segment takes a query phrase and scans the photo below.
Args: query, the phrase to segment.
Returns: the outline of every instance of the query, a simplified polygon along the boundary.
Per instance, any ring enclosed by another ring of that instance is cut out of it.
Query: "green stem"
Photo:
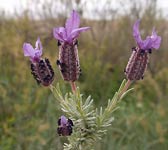
[[[127,81],[124,87],[121,92],[120,92],[118,96],[119,96],[119,99],[121,97],[124,92],[126,92],[130,85],[131,85],[132,81],[131,80],[127,80]]]
[[[75,82],[70,81],[72,82],[70,82],[71,88],[73,93],[76,93],[76,86]]]

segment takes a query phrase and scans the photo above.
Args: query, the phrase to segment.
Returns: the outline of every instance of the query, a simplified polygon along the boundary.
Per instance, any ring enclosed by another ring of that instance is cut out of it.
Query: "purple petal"
[[[71,35],[72,38],[76,38],[80,33],[86,31],[90,29],[90,27],[81,27],[83,28],[78,28],[73,30],[70,35]]]
[[[42,54],[42,51],[38,50],[35,50],[35,56],[33,57],[40,58]]]
[[[152,34],[151,36],[147,36],[145,40],[142,40],[140,34],[139,30],[139,26],[140,20],[137,20],[134,25],[133,28],[133,35],[136,42],[139,47],[144,50],[152,49],[153,48],[158,49],[160,46],[161,41],[161,37],[159,35],[158,37],[154,29],[153,30]]]
[[[143,42],[143,44],[141,48],[145,50],[152,49],[152,48],[157,49],[160,47],[161,39],[161,38],[159,35],[158,37],[154,29],[153,30],[152,35],[151,36],[147,36],[147,37]]]
[[[140,20],[137,20],[134,25],[133,28],[133,35],[136,42],[139,47],[141,48],[142,44],[141,34],[140,36],[139,28]]]
[[[68,18],[65,25],[65,29],[64,27],[54,28],[53,31],[54,38],[63,42],[69,42],[67,43],[72,44],[73,40],[78,37],[80,33],[89,29],[89,27],[87,27],[79,28],[80,20],[80,18],[78,14],[75,10],[73,10],[69,19]]]
[[[42,49],[43,49],[40,39],[41,38],[38,38],[35,45],[35,56],[37,57],[41,57],[42,53]]]
[[[36,61],[40,60],[40,58],[42,54],[42,45],[39,38],[38,38],[35,45],[36,46],[35,50],[30,43],[24,43],[23,46],[24,56],[29,56],[31,61],[34,62],[38,62]]]
[[[53,31],[54,38],[58,39],[56,40],[65,41],[66,39],[66,31],[64,27],[57,27],[59,28],[54,28]]]
[[[144,50],[147,50],[152,48],[151,45],[152,45],[152,41],[150,36],[147,36],[147,37],[142,43],[140,48]]]
[[[161,42],[161,38],[162,37],[158,36],[157,35],[154,29],[153,28],[152,37],[151,35],[152,44],[152,48],[158,49],[160,46]]]
[[[62,115],[61,118],[61,124],[62,126],[67,124],[67,118],[66,117]]]
[[[31,44],[27,43],[24,43],[23,46],[24,56],[28,56],[33,58],[35,55],[35,51]]]
[[[35,49],[41,50],[41,52],[43,48],[39,37],[38,38],[35,44]]]
[[[78,28],[73,30],[69,36],[68,39],[69,42],[78,37],[80,33],[86,31],[90,29],[90,27],[81,27],[83,28]]]
[[[70,35],[72,31],[73,30],[79,27],[80,23],[80,18],[78,14],[75,10],[73,10],[69,19],[67,19],[65,26],[67,33],[67,35]]]

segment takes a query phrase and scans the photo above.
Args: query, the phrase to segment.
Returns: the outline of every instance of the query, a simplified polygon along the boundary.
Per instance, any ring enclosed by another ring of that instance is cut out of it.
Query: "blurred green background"
[[[92,19],[85,18],[87,8],[91,6],[86,1],[78,0],[71,1],[67,0],[47,1],[44,4],[37,1],[31,1],[29,7],[22,13],[15,12],[12,16],[8,16],[5,11],[0,11],[0,150],[63,150],[62,145],[67,139],[59,136],[56,132],[57,128],[57,119],[62,113],[57,102],[48,88],[37,85],[30,72],[30,64],[29,59],[23,56],[22,46],[25,41],[34,44],[38,36],[40,37],[44,48],[43,57],[49,58],[56,74],[54,85],[59,82],[64,92],[70,91],[69,85],[63,81],[55,63],[58,58],[58,52],[57,43],[52,34],[53,27],[63,26],[68,15],[74,7],[81,14],[81,26],[89,26],[92,28],[89,32],[82,33],[79,39],[79,54],[82,71],[82,75],[77,83],[85,97],[92,95],[96,107],[102,106],[106,106],[108,98],[112,97],[114,93],[118,88],[121,82],[125,77],[123,71],[131,53],[131,48],[136,45],[132,35],[132,25],[138,18],[142,18],[140,27],[143,39],[152,32],[154,25],[158,34],[162,37],[162,41],[160,49],[152,53],[148,67],[143,80],[133,83],[134,90],[123,101],[119,110],[114,113],[115,120],[108,133],[104,136],[102,140],[95,143],[95,149],[100,150],[168,150],[168,67],[168,21],[162,10],[157,8],[157,0],[140,1],[136,0],[126,0],[125,3],[120,3],[120,7],[113,8],[112,1],[107,0],[101,8],[94,7],[94,13],[88,14]],[[36,13],[30,9],[36,10]],[[127,8],[126,2],[129,6]]]

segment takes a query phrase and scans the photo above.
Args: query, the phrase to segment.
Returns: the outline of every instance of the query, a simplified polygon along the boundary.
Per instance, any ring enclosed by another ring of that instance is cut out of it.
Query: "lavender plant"
[[[91,27],[85,27],[79,28],[80,20],[78,13],[76,11],[72,11],[70,18],[66,22],[65,27],[54,28],[53,32],[54,38],[58,39],[59,56],[59,60],[57,60],[57,65],[58,65],[63,78],[65,81],[70,83],[73,92],[69,92],[64,95],[61,91],[58,83],[57,86],[51,85],[54,78],[54,72],[50,64],[48,59],[42,59],[42,45],[39,38],[36,42],[36,46],[35,50],[29,43],[24,43],[23,47],[24,55],[30,57],[32,73],[38,83],[40,83],[45,86],[49,86],[52,92],[56,99],[59,103],[63,112],[64,112],[65,116],[63,115],[58,119],[58,123],[57,131],[58,135],[63,136],[68,136],[69,143],[64,143],[64,150],[90,150],[94,149],[94,142],[101,139],[103,135],[107,132],[108,128],[112,123],[114,119],[113,112],[119,108],[119,103],[128,92],[132,90],[129,87],[132,81],[138,80],[142,79],[148,62],[149,53],[151,53],[153,48],[158,49],[160,45],[161,41],[161,37],[157,36],[157,35],[154,29],[151,36],[147,36],[146,40],[143,41],[140,36],[139,27],[139,20],[134,24],[133,29],[133,35],[136,41],[137,45],[133,50],[130,58],[125,70],[125,74],[127,79],[128,80],[124,79],[119,88],[114,95],[113,98],[109,99],[106,107],[95,108],[93,103],[93,99],[89,95],[85,100],[81,93],[79,87],[76,87],[75,82],[79,77],[81,71],[79,63],[78,50],[78,39],[80,32],[87,31]],[[67,116],[68,118],[64,117]]]

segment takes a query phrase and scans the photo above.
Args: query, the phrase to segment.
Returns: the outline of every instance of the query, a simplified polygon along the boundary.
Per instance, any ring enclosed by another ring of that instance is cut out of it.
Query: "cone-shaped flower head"
[[[75,38],[76,40],[77,38],[81,32],[87,31],[87,30],[91,28],[89,27],[85,27],[79,28],[80,22],[80,18],[78,13],[74,10],[73,10],[71,14],[70,18],[68,18],[65,24],[65,27],[61,27],[55,28],[53,30],[53,34],[56,39],[61,42],[66,42],[70,44],[72,44]]]
[[[35,48],[33,48],[33,46],[29,43],[24,43],[23,46],[24,56],[27,56],[31,58],[29,59],[33,62],[38,62],[40,59],[42,55],[42,50],[43,48],[41,43],[40,38],[38,38],[35,45]]]
[[[38,38],[35,45],[35,48],[33,48],[33,46],[29,43],[24,43],[23,46],[24,56],[26,56],[30,57],[31,65],[31,72],[38,84],[40,84],[40,83],[45,86],[49,86],[52,82],[54,79],[54,72],[51,65],[50,64],[49,60],[47,58],[43,59],[41,58],[42,54],[42,45],[40,41],[40,38]]]
[[[73,123],[71,119],[67,119],[65,116],[61,116],[58,121],[58,126],[57,131],[60,136],[62,135],[63,136],[68,136],[72,134],[72,129]]]
[[[142,40],[141,37],[139,29],[140,20],[137,20],[134,25],[133,28],[133,35],[136,42],[139,48],[146,51],[147,49],[147,51],[151,49],[158,49],[160,46],[161,41],[161,37],[159,35],[158,37],[154,28],[153,29],[152,34],[151,36],[147,36],[145,40]]]
[[[149,55],[152,51],[152,49],[158,49],[160,46],[161,41],[161,37],[157,35],[154,29],[151,36],[147,36],[145,40],[142,40],[140,34],[139,30],[139,26],[140,20],[137,20],[134,25],[133,28],[133,35],[135,40],[137,44],[137,47],[135,47],[132,49],[132,53],[125,70],[125,72],[127,79],[132,80],[138,80],[143,79],[144,73],[147,67],[147,66]]]
[[[71,81],[73,82],[77,80],[78,79],[81,72],[79,61],[78,52],[78,43],[77,38],[81,32],[87,31],[91,27],[85,27],[79,28],[80,23],[80,19],[78,14],[77,12],[73,10],[71,14],[70,18],[68,18],[65,24],[65,27],[61,27],[55,28],[53,29],[53,33],[54,37],[58,40],[59,52],[59,60],[57,60],[57,65],[59,66],[63,79],[67,81]]]

